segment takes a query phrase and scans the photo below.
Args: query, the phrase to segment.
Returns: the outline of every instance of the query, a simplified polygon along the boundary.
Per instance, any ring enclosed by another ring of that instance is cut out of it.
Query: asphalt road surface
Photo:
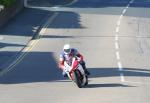
[[[150,0],[79,0],[66,6],[38,8],[36,9],[47,10],[55,12],[45,24],[39,35],[39,39],[35,39],[26,49],[22,51],[24,55],[15,63],[13,67],[9,68],[5,72],[1,72],[0,83],[0,102],[3,103],[67,103],[76,103],[150,103],[150,30]],[[62,48],[65,43],[70,43],[72,47],[77,48],[84,56],[88,68],[91,73],[89,80],[89,85],[85,88],[80,89],[67,79],[62,77],[61,72],[56,65],[59,58],[59,54]]]

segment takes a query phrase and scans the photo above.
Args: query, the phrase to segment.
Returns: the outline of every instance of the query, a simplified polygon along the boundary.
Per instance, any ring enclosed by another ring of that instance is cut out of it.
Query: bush
[[[13,4],[16,0],[0,0],[0,5],[9,6]]]

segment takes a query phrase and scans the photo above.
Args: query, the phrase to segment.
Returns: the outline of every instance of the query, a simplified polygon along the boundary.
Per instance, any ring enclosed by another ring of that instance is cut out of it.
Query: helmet
[[[65,44],[63,48],[63,50],[65,54],[69,54],[71,51],[70,45],[69,44]]]

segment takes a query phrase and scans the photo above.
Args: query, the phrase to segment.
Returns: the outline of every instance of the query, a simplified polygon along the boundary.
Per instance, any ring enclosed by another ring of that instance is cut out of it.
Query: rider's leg
[[[90,73],[87,69],[84,61],[81,61],[80,63],[82,66],[84,70],[87,75],[90,75]]]
[[[65,71],[63,69],[62,75],[65,77],[67,77],[67,75]]]

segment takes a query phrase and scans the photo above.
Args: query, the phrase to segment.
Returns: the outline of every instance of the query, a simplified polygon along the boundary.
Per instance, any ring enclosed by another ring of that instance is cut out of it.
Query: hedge
[[[9,6],[13,4],[16,0],[0,0],[0,5]]]

